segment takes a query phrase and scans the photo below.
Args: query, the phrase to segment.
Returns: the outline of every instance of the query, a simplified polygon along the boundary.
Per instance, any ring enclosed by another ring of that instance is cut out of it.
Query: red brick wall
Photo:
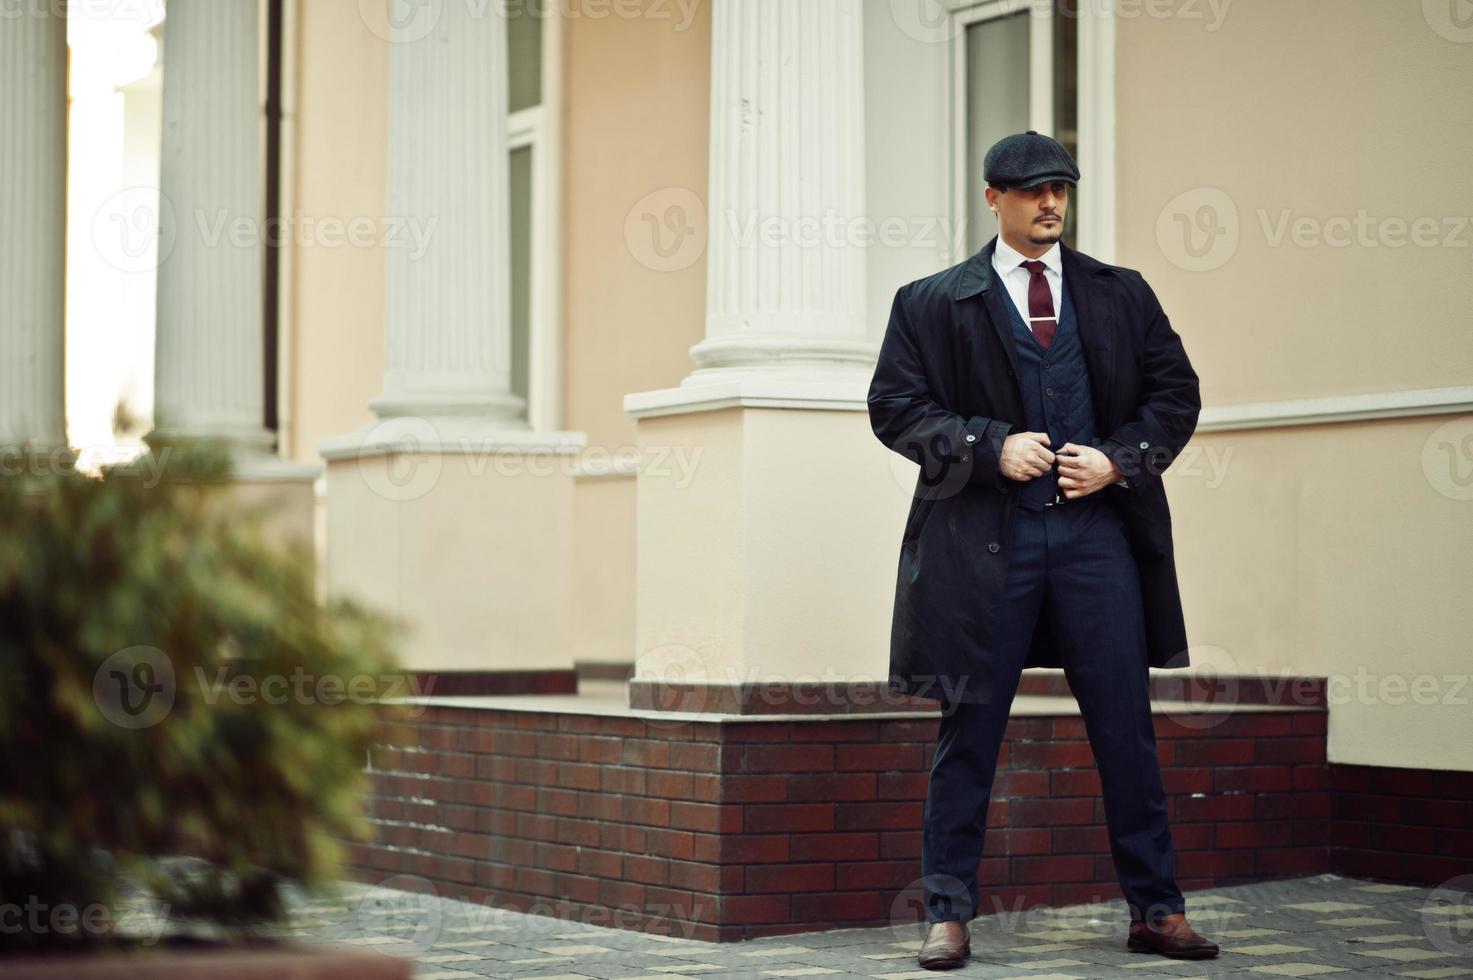
[[[1345,874],[1440,884],[1455,876],[1473,874],[1473,772],[1425,770],[1353,765],[1332,766],[1332,867]]]
[[[886,924],[894,912],[918,908],[920,829],[937,719],[688,722],[436,706],[425,711],[396,743],[373,750],[373,809],[380,840],[354,848],[355,876],[369,882],[408,872],[431,880],[443,896],[718,942],[835,926]],[[1162,714],[1155,719],[1178,853],[1178,883],[1184,888],[1330,870],[1330,784],[1324,753],[1325,713],[1308,709],[1273,713],[1236,712],[1209,729],[1184,728]],[[1092,756],[1080,717],[1012,718],[1002,747],[982,866],[982,910],[1118,898]]]
[[[1328,870],[1326,836],[1328,813],[1323,710],[1271,713],[1235,712],[1208,729],[1187,728],[1158,714],[1156,730],[1177,859],[1177,880],[1182,890]],[[1009,838],[995,842],[990,831],[983,869],[992,860],[991,880],[1011,885],[994,890],[1006,909],[1020,900],[1058,905],[1120,897],[1106,835],[1103,802],[1082,720],[1077,716],[1012,720],[997,783],[1008,799],[1006,821],[991,813],[988,826],[1009,826]],[[994,901],[984,891],[983,910],[995,911]]]

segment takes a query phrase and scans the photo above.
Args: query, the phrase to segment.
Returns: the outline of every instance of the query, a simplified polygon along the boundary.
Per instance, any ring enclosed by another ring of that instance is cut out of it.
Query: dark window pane
[[[529,397],[531,306],[531,231],[532,209],[532,148],[514,149],[510,154],[510,227],[511,249],[510,264],[511,292],[511,391],[525,399]]]
[[[512,1],[507,4],[509,77],[509,110],[513,112],[540,104],[541,100],[540,84],[542,67],[542,17],[536,14],[551,9],[545,4]]]
[[[1078,161],[1078,94],[1077,77],[1079,16],[1084,7],[1083,0],[1060,0],[1053,16],[1053,60],[1054,130],[1052,134]],[[1063,239],[1071,247],[1076,247],[1076,219],[1080,189],[1076,187],[1070,189],[1069,205],[1065,213]]]
[[[1029,129],[1029,82],[1030,72],[1029,15],[1025,11],[1005,17],[981,21],[966,28],[966,137],[967,239],[969,252],[975,252],[997,232],[996,220],[986,203],[983,161],[988,148],[1003,136]]]

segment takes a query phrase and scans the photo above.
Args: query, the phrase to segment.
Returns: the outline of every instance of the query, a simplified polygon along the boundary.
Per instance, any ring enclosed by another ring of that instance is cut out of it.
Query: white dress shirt
[[[992,259],[993,267],[1025,323],[1030,323],[1028,292],[1031,273],[1020,264],[1029,259],[1006,243],[999,234]],[[1038,260],[1045,263],[1044,277],[1050,288],[1053,304],[1053,312],[1056,320],[1061,311],[1062,283],[1063,273],[1061,249],[1057,240]]]

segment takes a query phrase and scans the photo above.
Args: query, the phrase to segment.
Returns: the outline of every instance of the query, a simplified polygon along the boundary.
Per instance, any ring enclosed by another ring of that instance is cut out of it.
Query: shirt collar
[[[994,254],[994,266],[1005,274],[1017,268],[1021,262],[1028,260],[1028,258],[1006,243],[999,234],[997,238]],[[1055,241],[1043,255],[1039,256],[1039,260],[1044,262],[1047,269],[1052,271],[1062,277],[1062,253],[1059,242]]]

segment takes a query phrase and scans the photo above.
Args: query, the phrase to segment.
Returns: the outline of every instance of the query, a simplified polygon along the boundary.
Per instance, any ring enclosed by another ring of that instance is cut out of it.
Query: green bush
[[[155,445],[144,466],[108,468],[98,477],[58,468],[8,465],[0,483],[0,905],[115,909],[122,880],[143,881],[172,918],[200,919],[235,937],[280,917],[288,883],[314,891],[340,875],[345,840],[367,837],[365,761],[377,726],[394,724],[394,716],[371,699],[403,693],[391,687],[396,623],[347,600],[318,601],[307,547],[269,541],[263,507],[246,508],[226,494],[229,457],[213,449]],[[0,946],[49,945],[77,939],[50,929],[0,930]],[[205,873],[172,874],[170,855],[192,855]]]

